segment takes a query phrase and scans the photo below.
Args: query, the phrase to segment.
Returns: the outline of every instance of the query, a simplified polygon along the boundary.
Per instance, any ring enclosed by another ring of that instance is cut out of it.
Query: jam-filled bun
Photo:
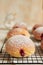
[[[33,54],[34,54],[35,50],[35,46],[33,42],[29,37],[21,35],[14,35],[13,37],[9,38],[6,42],[5,46],[6,50],[7,53],[14,57],[27,57]]]
[[[21,22],[22,23],[17,23],[12,27],[15,28],[23,28],[27,30],[28,30],[27,27],[27,25],[25,23]]]
[[[35,29],[34,34],[35,39],[40,40],[41,40],[41,36],[43,32],[43,27],[37,27],[39,28]]]
[[[11,30],[10,30],[7,35],[7,39],[13,36],[14,35],[22,35],[30,37],[30,35],[28,31],[22,28],[15,28]]]
[[[39,27],[43,27],[43,25],[39,24],[35,24],[33,27],[32,32],[33,34],[36,28],[37,29]]]

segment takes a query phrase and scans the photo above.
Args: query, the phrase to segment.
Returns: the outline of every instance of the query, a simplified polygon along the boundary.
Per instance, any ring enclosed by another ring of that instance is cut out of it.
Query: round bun
[[[11,30],[10,30],[7,35],[7,39],[13,36],[14,35],[20,35],[29,36],[30,38],[30,35],[28,31],[22,28],[15,28]]]
[[[27,57],[33,54],[34,54],[35,50],[35,46],[31,39],[29,39],[29,37],[21,35],[14,35],[14,36],[8,39],[5,46],[6,50],[7,53],[14,57]]]
[[[37,27],[42,27],[43,25],[39,24],[36,24],[33,26],[32,33],[34,33],[35,29],[39,28]]]
[[[35,39],[40,40],[41,40],[41,36],[43,33],[43,27],[39,27],[34,31],[33,35],[34,34]]]
[[[12,27],[15,28],[22,28],[28,30],[26,24],[22,22],[21,23],[17,23]]]

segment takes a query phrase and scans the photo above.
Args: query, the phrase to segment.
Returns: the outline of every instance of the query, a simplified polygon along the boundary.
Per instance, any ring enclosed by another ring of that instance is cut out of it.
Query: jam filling
[[[43,40],[43,33],[41,36],[41,40]]]
[[[25,55],[24,50],[22,48],[20,51],[20,55],[23,56]]]

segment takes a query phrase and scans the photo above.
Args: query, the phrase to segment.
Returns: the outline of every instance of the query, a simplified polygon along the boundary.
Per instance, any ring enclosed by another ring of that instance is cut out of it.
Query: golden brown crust
[[[30,38],[30,35],[28,31],[22,28],[15,28],[11,30],[10,30],[7,35],[7,39],[13,36],[14,35],[20,35],[29,36]]]

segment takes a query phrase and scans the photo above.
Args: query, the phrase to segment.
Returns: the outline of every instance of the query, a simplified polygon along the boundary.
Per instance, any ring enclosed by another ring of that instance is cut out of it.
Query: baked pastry
[[[43,33],[41,36],[41,48],[43,51]]]
[[[7,35],[7,39],[13,36],[14,35],[22,35],[30,37],[30,35],[28,31],[22,28],[15,28],[11,30],[10,30]]]
[[[39,28],[37,27],[42,27],[43,25],[39,24],[36,24],[33,26],[32,33],[34,33],[35,29]]]
[[[21,23],[17,23],[12,27],[15,28],[23,28],[27,30],[28,30],[26,24],[22,22]]]
[[[29,37],[21,35],[14,35],[13,37],[9,38],[6,42],[5,46],[6,50],[7,53],[14,57],[26,57],[31,55],[34,54],[35,50],[35,46],[33,42]]]
[[[40,40],[41,40],[41,36],[43,32],[43,27],[37,27],[39,28],[35,29],[34,34],[33,32],[35,39]]]

